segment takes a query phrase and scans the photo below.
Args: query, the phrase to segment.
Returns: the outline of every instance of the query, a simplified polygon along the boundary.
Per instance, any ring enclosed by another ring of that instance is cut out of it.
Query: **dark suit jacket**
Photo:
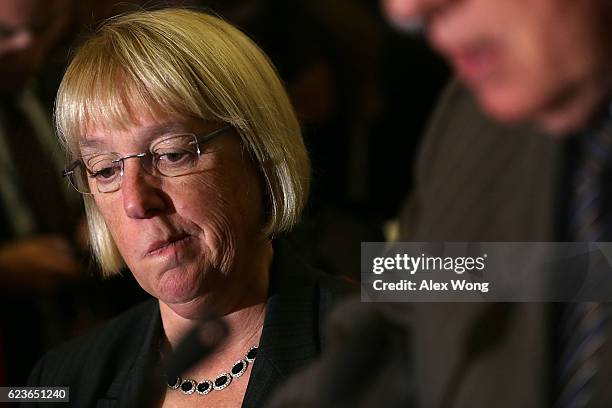
[[[40,360],[32,371],[29,382],[29,386],[70,386],[70,407],[134,407],[142,393],[148,392],[145,380],[152,361],[159,355],[158,344],[162,331],[161,319],[157,300],[151,299],[121,315],[105,325],[50,352]],[[302,366],[319,354],[322,344],[319,326],[325,314],[340,297],[353,289],[346,282],[323,274],[307,266],[286,244],[281,242],[276,245],[271,277],[270,292],[258,356],[254,364],[242,407],[261,407],[274,388],[293,371]]]

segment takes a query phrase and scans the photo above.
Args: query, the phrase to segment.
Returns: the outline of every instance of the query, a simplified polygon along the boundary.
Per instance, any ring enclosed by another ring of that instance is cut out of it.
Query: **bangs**
[[[84,44],[66,72],[58,93],[55,115],[57,129],[62,142],[73,157],[79,154],[78,140],[93,128],[125,130],[139,122],[142,116],[183,118],[196,117],[206,120],[232,121],[219,111],[213,113],[209,92],[201,92],[201,87],[195,86],[194,71],[188,60],[172,58],[172,49],[145,47],[136,33],[109,30],[94,38]]]

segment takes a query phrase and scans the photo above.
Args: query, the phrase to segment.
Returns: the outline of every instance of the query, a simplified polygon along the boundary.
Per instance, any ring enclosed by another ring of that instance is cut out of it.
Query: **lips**
[[[184,233],[179,233],[171,236],[163,240],[159,240],[154,242],[148,247],[146,251],[145,256],[154,256],[163,254],[166,251],[177,246],[179,244],[187,240],[191,235]]]
[[[494,44],[480,44],[462,48],[459,52],[454,54],[451,58],[460,77],[467,81],[472,83],[483,80],[490,76],[495,68],[499,58],[499,49]]]
[[[495,75],[502,61],[504,50],[503,44],[496,36],[480,33],[472,33],[464,31],[452,30],[444,30],[445,26],[438,25],[430,30],[429,34],[429,38],[433,46],[445,56],[451,62],[459,77],[469,83],[474,84],[480,81],[486,80]]]
[[[479,24],[479,16],[466,16],[465,13],[455,12],[447,8],[445,12],[437,15],[428,22],[427,31],[427,36],[433,47],[451,62],[459,77],[465,81],[472,84],[481,81],[486,80],[495,75],[506,51],[505,46],[504,35],[500,33],[500,28],[489,25]]]

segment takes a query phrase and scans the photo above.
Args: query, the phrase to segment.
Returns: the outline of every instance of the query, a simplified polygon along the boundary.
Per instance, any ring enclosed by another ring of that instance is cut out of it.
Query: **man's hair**
[[[79,48],[66,71],[58,92],[55,110],[56,127],[61,140],[72,159],[80,156],[79,139],[92,127],[126,129],[137,121],[136,112],[150,113],[153,117],[161,115],[177,118],[193,118],[230,124],[237,132],[263,180],[267,221],[263,231],[269,237],[290,229],[298,220],[308,195],[310,176],[310,165],[294,110],[273,66],[260,49],[245,35],[229,24],[216,17],[204,13],[181,9],[164,9],[126,14],[108,20]],[[116,273],[124,266],[124,262],[91,195],[85,195],[84,199],[93,252],[106,276]]]

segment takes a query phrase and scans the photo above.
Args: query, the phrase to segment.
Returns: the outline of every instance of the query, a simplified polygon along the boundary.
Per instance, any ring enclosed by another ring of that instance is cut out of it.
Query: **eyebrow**
[[[146,127],[139,132],[142,138],[146,140],[150,140],[155,138],[161,136],[171,133],[176,133],[189,132],[188,128],[183,124],[179,122],[167,122],[169,123],[164,123],[150,126]]]
[[[180,133],[185,132],[189,133],[191,131],[185,125],[179,122],[168,122],[166,123],[157,124],[145,127],[139,130],[138,136],[146,145],[156,138],[171,133]],[[79,141],[79,146],[81,149],[92,150],[99,150],[105,146],[103,138],[86,135]]]

